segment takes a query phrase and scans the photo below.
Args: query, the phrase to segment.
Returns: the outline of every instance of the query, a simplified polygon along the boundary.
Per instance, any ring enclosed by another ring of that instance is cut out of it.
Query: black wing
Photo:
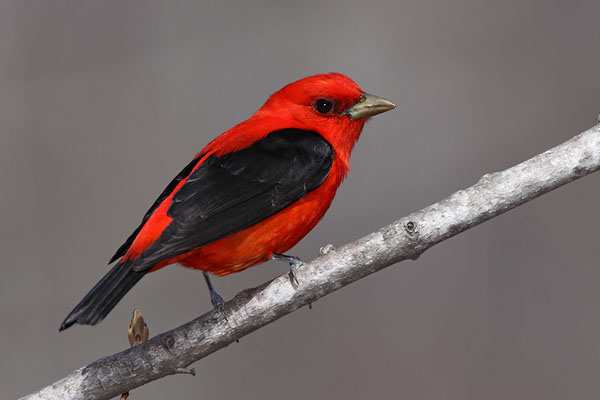
[[[315,132],[296,129],[284,129],[271,133],[248,148],[221,156],[211,156],[189,175],[185,183],[175,194],[167,213],[173,219],[158,239],[133,261],[133,269],[137,271],[146,270],[160,262],[208,244],[221,238],[249,227],[282,210],[321,185],[328,175],[333,161],[334,152],[330,144],[321,136]]]
[[[142,228],[146,222],[158,207],[173,191],[180,182],[188,176],[202,157],[202,155],[195,158],[172,180],[146,213],[143,218],[141,223],[135,231],[131,234],[123,245],[121,245],[114,255],[110,258],[109,264],[121,257],[125,255],[128,250]]]

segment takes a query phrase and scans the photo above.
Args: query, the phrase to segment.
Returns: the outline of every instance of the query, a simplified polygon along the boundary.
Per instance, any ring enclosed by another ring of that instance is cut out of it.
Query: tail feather
[[[69,314],[62,323],[59,329],[61,331],[75,324],[94,325],[103,320],[106,316],[132,287],[148,272],[146,271],[139,272],[131,270],[131,263],[127,261],[116,265],[90,290],[90,291],[81,301]]]

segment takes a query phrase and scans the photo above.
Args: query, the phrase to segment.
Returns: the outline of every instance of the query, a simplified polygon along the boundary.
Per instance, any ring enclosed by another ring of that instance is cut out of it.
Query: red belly
[[[221,276],[240,271],[252,266],[269,260],[273,253],[285,253],[303,238],[321,219],[331,204],[339,183],[338,179],[328,179],[322,185],[282,211],[253,226],[205,246],[160,263],[151,269],[152,272],[165,266],[176,262],[186,267],[208,271]]]

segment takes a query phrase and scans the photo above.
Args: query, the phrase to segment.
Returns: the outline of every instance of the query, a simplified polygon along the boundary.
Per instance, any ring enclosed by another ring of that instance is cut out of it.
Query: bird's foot
[[[215,290],[213,286],[209,276],[207,272],[204,272],[204,275],[209,291],[211,302],[214,308],[219,311],[228,323],[228,319],[224,309],[224,305],[225,303],[223,299]]]
[[[225,303],[222,297],[217,293],[213,289],[210,293],[211,302],[214,308],[220,312],[224,319],[228,322],[229,322],[225,311],[224,306]]]
[[[217,293],[214,291],[210,291],[210,295],[212,306],[216,309],[222,310],[224,307],[224,301],[222,297]]]
[[[297,278],[297,272],[298,268],[304,265],[304,262],[297,257],[293,256],[286,255],[274,253],[273,256],[274,259],[288,262],[290,268],[289,275],[291,283],[296,286],[300,284]]]

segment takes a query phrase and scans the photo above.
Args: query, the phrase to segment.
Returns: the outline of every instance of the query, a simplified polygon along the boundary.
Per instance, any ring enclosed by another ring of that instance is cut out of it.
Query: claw
[[[293,286],[298,286],[299,282],[297,278],[297,272],[298,268],[304,265],[304,262],[297,257],[285,255],[274,253],[272,258],[275,259],[288,262],[290,269],[289,273],[290,281]]]
[[[293,264],[289,266],[291,267],[290,268],[289,275],[291,282],[297,284],[295,285],[299,285],[296,272],[297,270],[297,266]]]
[[[208,274],[206,271],[203,271],[204,277],[208,287],[211,301],[212,304],[215,309],[219,310],[224,319],[229,322],[224,309],[224,305],[225,303],[223,299],[215,290]]]
[[[180,374],[188,374],[194,376],[196,376],[196,373],[194,368],[176,368],[175,371],[175,373]]]
[[[220,295],[213,290],[214,291],[210,291],[210,294],[211,302],[214,308],[219,309],[223,309],[224,303],[224,301]]]
[[[226,313],[224,309],[224,302],[221,296],[217,293],[213,291],[210,295],[211,295],[211,302],[214,308],[218,310],[226,321],[229,322]]]

